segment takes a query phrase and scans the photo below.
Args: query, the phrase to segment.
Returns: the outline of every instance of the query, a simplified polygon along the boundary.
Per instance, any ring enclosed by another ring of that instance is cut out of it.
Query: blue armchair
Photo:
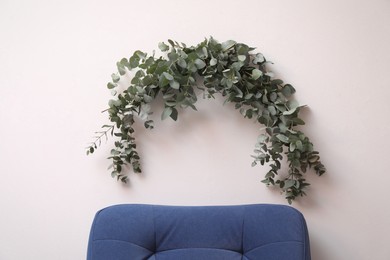
[[[210,260],[257,260],[311,260],[310,254],[309,239],[306,225],[303,215],[293,208],[288,206],[263,204],[253,205],[225,206],[166,206],[129,204],[112,206],[101,210],[96,214],[90,233],[87,256],[87,260]]]

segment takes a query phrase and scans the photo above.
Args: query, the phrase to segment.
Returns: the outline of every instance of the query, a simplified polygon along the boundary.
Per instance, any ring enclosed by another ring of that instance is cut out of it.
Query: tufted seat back
[[[269,205],[265,204],[230,206],[175,206],[135,205],[117,205],[100,210],[96,215],[91,230],[88,248],[87,260],[209,260],[253,260],[257,259],[270,260],[310,260],[310,252],[308,235],[305,221],[301,213],[291,207],[279,205]]]

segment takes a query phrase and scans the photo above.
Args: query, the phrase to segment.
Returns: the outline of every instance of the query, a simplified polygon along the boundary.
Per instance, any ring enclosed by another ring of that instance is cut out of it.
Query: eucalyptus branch
[[[299,112],[303,106],[299,105],[292,97],[295,92],[295,88],[274,77],[272,73],[267,70],[266,64],[269,63],[261,53],[251,53],[255,49],[232,40],[221,43],[210,37],[196,46],[187,47],[184,43],[179,43],[168,39],[168,45],[164,43],[159,43],[159,48],[167,56],[156,58],[140,51],[135,51],[131,58],[124,58],[117,63],[118,72],[111,75],[112,79],[106,86],[113,92],[114,98],[109,101],[109,106],[106,110],[113,125],[102,133],[87,149],[88,154],[93,152],[101,142],[101,138],[111,131],[117,140],[109,158],[113,162],[110,166],[112,176],[124,182],[129,179],[122,173],[124,165],[131,165],[134,172],[141,172],[140,158],[137,152],[135,140],[133,136],[133,124],[136,119],[144,121],[145,128],[153,129],[153,121],[149,119],[150,112],[150,105],[160,92],[164,103],[164,108],[161,116],[162,120],[170,118],[176,121],[178,117],[178,108],[190,107],[196,111],[195,104],[197,100],[195,89],[204,90],[204,97],[213,98],[217,92],[226,98],[225,102],[232,102],[244,117],[254,120],[265,127],[265,133],[260,134],[255,147],[252,166],[268,164],[270,168],[262,182],[269,186],[278,186],[290,204],[296,197],[306,195],[304,191],[309,184],[303,177],[307,170],[312,167],[319,177],[326,171],[317,151],[313,150],[313,145],[303,132],[295,130],[296,126],[306,124],[299,116]],[[118,83],[125,74],[132,70],[136,71],[127,90],[118,91]],[[282,161],[286,157],[289,167],[288,172],[280,174]]]
[[[86,151],[87,155],[94,152],[95,149],[97,149],[97,147],[101,145],[101,140],[104,135],[106,139],[107,142],[108,138],[107,133],[109,133],[110,132],[112,136],[112,134],[114,129],[114,125],[103,125],[102,128],[106,128],[106,130],[105,131],[95,132],[97,134],[101,134],[97,136],[95,136],[95,141],[91,143],[91,145],[86,148]]]

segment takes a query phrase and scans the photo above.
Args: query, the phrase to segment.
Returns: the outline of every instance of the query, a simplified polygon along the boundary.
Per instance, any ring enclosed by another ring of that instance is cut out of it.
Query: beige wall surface
[[[84,148],[108,118],[99,112],[106,108],[110,94],[105,86],[116,68],[115,62],[139,49],[152,53],[160,41],[171,39],[193,45],[212,35],[219,41],[232,39],[255,47],[274,63],[272,70],[297,88],[296,100],[309,106],[302,114],[307,123],[303,128],[320,152],[329,172],[321,178],[310,172],[307,176],[312,185],[307,196],[292,204],[305,215],[309,227],[313,260],[389,260],[390,208],[388,198],[390,183],[389,171],[390,89],[390,0],[358,1],[258,1],[211,1],[207,0],[173,1],[40,1],[0,0],[0,228],[0,259],[9,260],[32,259],[46,260],[61,259],[68,260],[85,259],[90,226],[95,212],[105,206],[121,203],[147,203],[181,205],[219,205],[261,203],[287,204],[279,192],[268,189],[260,182],[267,167],[251,167],[251,154],[261,126],[243,118],[231,105],[223,105],[223,99],[199,100],[198,111],[183,110],[179,112],[179,122],[159,121],[160,108],[156,102],[156,128],[150,132],[138,127],[137,135],[144,173],[140,175],[130,174],[130,186],[122,185],[111,178],[107,170],[111,139],[91,156],[86,157]]]

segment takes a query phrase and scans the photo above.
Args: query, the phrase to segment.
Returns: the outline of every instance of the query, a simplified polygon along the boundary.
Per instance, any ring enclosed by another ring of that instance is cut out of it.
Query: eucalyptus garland
[[[275,186],[281,189],[290,204],[298,196],[306,195],[304,190],[309,184],[303,176],[309,168],[313,168],[316,174],[320,176],[326,171],[317,151],[313,150],[313,145],[306,135],[294,127],[305,124],[298,114],[302,107],[291,97],[295,92],[294,87],[275,77],[266,67],[268,62],[261,53],[251,53],[256,49],[231,40],[221,43],[210,37],[196,46],[187,47],[184,43],[168,40],[168,44],[162,42],[157,46],[166,56],[156,58],[154,53],[150,55],[138,50],[128,59],[124,58],[117,63],[117,72],[111,75],[112,80],[107,85],[114,97],[110,100],[106,111],[112,124],[102,126],[102,131],[98,132],[95,140],[87,149],[87,154],[93,153],[100,144],[102,139],[108,135],[114,136],[116,140],[109,158],[112,162],[109,168],[112,176],[123,182],[128,182],[128,176],[124,173],[124,166],[130,165],[135,173],[141,173],[140,158],[136,148],[133,125],[136,120],[142,120],[145,128],[152,129],[154,125],[150,116],[152,112],[150,104],[157,98],[164,99],[164,108],[161,116],[162,120],[169,118],[177,121],[179,109],[190,107],[196,111],[197,93],[202,90],[205,98],[213,98],[217,93],[226,98],[224,102],[232,102],[244,117],[254,120],[264,126],[259,134],[255,147],[252,166],[266,164],[270,167],[262,182],[269,186]],[[122,77],[130,71],[134,72],[129,87],[121,92],[119,86]],[[289,169],[280,174],[284,155]]]

